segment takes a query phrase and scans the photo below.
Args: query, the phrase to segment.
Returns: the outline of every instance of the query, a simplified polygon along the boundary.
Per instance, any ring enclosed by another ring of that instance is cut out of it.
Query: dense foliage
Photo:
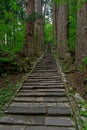
[[[24,30],[25,26],[24,21],[23,11],[23,8],[17,0],[16,1],[12,0],[8,0],[8,1],[6,0],[2,1],[0,0],[0,11],[1,9],[0,16],[0,53],[3,57],[4,52],[5,54],[6,59],[5,57],[3,60],[7,59],[5,60],[8,60],[8,58],[12,58],[12,55],[17,52],[23,47],[25,33],[24,35],[25,30],[24,32],[25,28]],[[0,62],[2,59],[2,56],[1,58],[0,56]]]
[[[12,70],[15,70],[15,66],[17,66],[15,62],[16,62],[15,59],[17,54],[23,47],[25,36],[25,22],[24,17],[25,19],[24,12],[24,4],[20,2],[17,0],[13,1],[15,0],[7,0],[9,1],[5,0],[0,0],[0,68],[3,68],[2,70],[0,69],[0,73],[4,73],[2,72],[7,70],[6,69],[5,65],[6,63],[9,68],[10,65],[13,66],[14,69]]]
[[[44,37],[45,43],[51,42],[52,44],[53,42],[53,25],[51,23],[47,23],[46,25],[45,23],[44,32]]]

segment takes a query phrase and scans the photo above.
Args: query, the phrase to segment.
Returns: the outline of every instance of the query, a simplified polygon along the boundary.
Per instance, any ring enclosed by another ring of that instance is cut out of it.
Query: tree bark
[[[27,20],[26,25],[26,35],[25,39],[24,52],[26,56],[32,56],[34,51],[34,21],[31,22]],[[34,0],[26,0],[26,13],[27,17],[34,12],[35,12],[35,5]]]
[[[57,17],[58,25],[57,23],[58,27],[57,25],[58,32],[58,36],[56,37],[58,37],[58,41],[57,50],[62,58],[65,58],[65,55],[68,49],[68,43],[67,45],[69,37],[68,35],[70,34],[68,34],[69,30],[69,6],[66,2],[65,4],[60,6],[59,9],[59,13]]]
[[[77,37],[76,52],[76,63],[81,63],[83,59],[83,58],[87,56],[87,1],[79,10],[78,8],[77,17]]]
[[[43,18],[39,19],[37,19],[35,24],[36,38],[36,45],[37,51],[42,51],[43,49]],[[35,0],[35,12],[39,14],[37,15],[41,15],[42,17],[42,5],[41,0]]]
[[[58,13],[59,9],[56,4],[53,4],[53,19],[54,31],[54,49],[57,50],[57,46],[58,38],[57,39],[58,33],[58,27],[57,29],[58,23],[58,15],[59,11]]]

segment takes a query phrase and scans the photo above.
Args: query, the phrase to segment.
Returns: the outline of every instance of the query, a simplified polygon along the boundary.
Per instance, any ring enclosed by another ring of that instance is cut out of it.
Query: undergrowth
[[[15,94],[16,89],[17,91],[18,86],[14,86],[14,85],[10,83],[6,88],[0,88],[0,111],[2,111],[3,107],[10,102],[13,95],[14,92]]]
[[[83,118],[85,119],[81,122],[83,122],[84,130],[87,130],[87,121],[86,123],[87,117],[87,102],[85,101],[80,101],[80,104],[82,109],[80,110],[80,114],[82,118]]]

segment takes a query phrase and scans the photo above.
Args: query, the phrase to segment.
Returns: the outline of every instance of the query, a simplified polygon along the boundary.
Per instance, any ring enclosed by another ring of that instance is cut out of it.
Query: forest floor
[[[22,73],[18,74],[11,74],[4,76],[0,76],[0,89],[3,88],[7,88],[9,85],[9,83],[14,85],[14,87],[17,83],[17,82],[21,80],[25,74],[26,73]]]
[[[73,88],[73,92],[75,93],[79,93],[83,98],[87,100],[87,72],[83,72],[82,68],[80,67],[81,68],[77,68],[75,64],[65,63],[64,60],[60,60],[60,63],[62,67],[64,72],[66,75],[66,77],[69,82],[69,86]]]
[[[72,84],[73,86],[74,91],[79,93],[83,98],[87,100],[87,85],[85,79],[86,76],[87,78],[87,73],[84,73],[76,71],[77,72],[73,73],[67,74],[67,78],[69,82],[69,84]]]

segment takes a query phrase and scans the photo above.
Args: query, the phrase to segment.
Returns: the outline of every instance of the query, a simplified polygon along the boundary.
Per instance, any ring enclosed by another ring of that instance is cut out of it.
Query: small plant
[[[87,68],[87,57],[83,58],[83,62],[82,60],[83,66],[83,71],[85,72]]]
[[[87,118],[87,102],[83,101],[80,101],[81,108],[80,113],[81,116],[85,118]],[[87,122],[85,121],[83,121],[84,130],[87,130]]]
[[[83,122],[84,130],[87,130],[87,122]]]
[[[83,60],[83,62],[86,66],[87,64],[87,58],[86,56]]]

